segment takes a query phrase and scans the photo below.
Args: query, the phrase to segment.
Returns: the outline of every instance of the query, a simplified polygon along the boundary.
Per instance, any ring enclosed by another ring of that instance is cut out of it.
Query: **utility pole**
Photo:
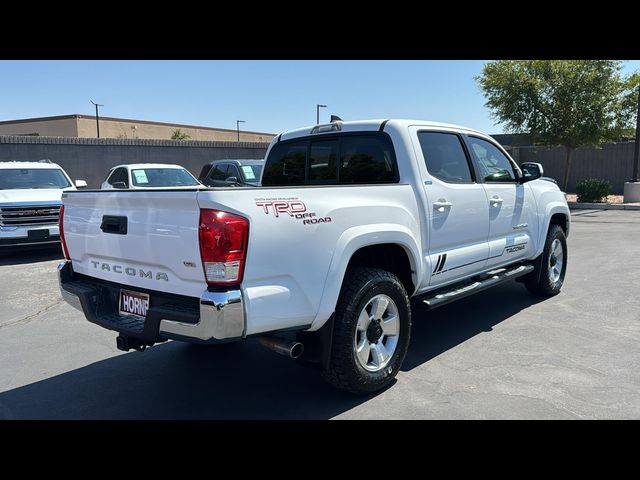
[[[239,123],[247,123],[243,120],[237,120],[237,141],[240,142],[240,136]]]
[[[99,104],[94,102],[90,98],[90,102],[95,106],[96,114],[96,122],[97,134],[97,138],[100,138],[99,121],[99,113],[98,108],[105,105],[101,104]]]
[[[316,124],[319,124],[319,109],[322,108],[326,108],[327,106],[328,105],[317,104],[317,119]]]
[[[638,175],[639,177],[638,169],[640,153],[640,85],[639,83],[638,92],[638,104],[637,119],[635,136],[634,155],[633,167],[632,178],[631,182],[638,182]]]

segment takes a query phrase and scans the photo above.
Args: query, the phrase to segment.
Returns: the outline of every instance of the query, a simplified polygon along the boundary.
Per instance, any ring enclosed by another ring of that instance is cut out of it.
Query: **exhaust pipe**
[[[304,350],[304,347],[302,343],[278,337],[265,336],[258,338],[261,344],[279,354],[284,355],[290,358],[295,359],[299,358],[302,354]]]

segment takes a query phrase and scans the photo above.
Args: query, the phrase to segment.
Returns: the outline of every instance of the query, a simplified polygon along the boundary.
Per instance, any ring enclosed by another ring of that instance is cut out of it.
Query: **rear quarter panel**
[[[364,186],[332,186],[292,188],[263,188],[203,191],[197,195],[200,208],[221,209],[247,217],[251,221],[246,265],[242,287],[247,315],[247,335],[296,327],[319,328],[329,317],[334,310],[342,281],[351,254],[361,246],[379,243],[405,243],[407,251],[413,255],[412,263],[418,264],[420,248],[415,239],[419,239],[419,221],[417,217],[416,198],[410,185],[395,184]]]

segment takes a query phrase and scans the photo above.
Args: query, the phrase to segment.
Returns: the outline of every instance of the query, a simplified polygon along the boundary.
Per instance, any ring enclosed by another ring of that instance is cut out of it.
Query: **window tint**
[[[487,182],[511,182],[515,181],[515,175],[512,164],[509,160],[496,146],[485,140],[475,137],[468,137],[468,140],[474,153],[478,160],[478,166],[480,171],[480,175],[483,180]]]
[[[307,183],[322,183],[329,184],[338,182],[343,184],[398,183],[397,165],[392,145],[383,134],[371,134],[355,135],[347,134],[325,138],[309,138],[297,141],[277,143],[271,150],[266,161],[262,178],[262,186],[276,186],[303,185]]]
[[[211,170],[212,166],[211,164],[207,164],[202,167],[202,168],[198,178],[201,181],[205,179],[208,175]]]
[[[227,176],[226,178],[232,177],[236,177],[238,179],[239,183],[242,179],[236,165],[230,163],[227,172]]]
[[[305,172],[307,148],[308,141],[290,142],[277,144],[271,149],[268,159],[266,163],[262,182],[263,186],[274,186],[303,185],[305,182]]]
[[[330,140],[328,141],[321,141],[311,142],[309,162],[309,182],[332,183],[337,182],[337,160],[338,140]]]
[[[119,168],[114,170],[113,170],[107,181],[111,186],[112,184],[119,180],[116,179],[119,177],[121,168],[120,170]]]
[[[380,136],[361,136],[346,136],[342,137],[340,168],[340,184],[363,183],[392,183],[397,182],[397,169],[391,145],[383,140]]]
[[[117,182],[125,182],[125,184],[128,188],[128,180],[126,172],[126,168],[120,167],[115,170],[111,176],[108,181],[109,184],[112,185]]]
[[[226,180],[227,176],[228,164],[217,164],[213,169],[210,175],[210,180],[218,181],[222,181]]]
[[[121,170],[120,181],[124,182],[126,187],[129,188],[129,180],[128,169],[126,168],[122,168]]]
[[[454,134],[434,132],[419,132],[418,137],[429,174],[445,182],[452,183],[472,183],[472,178],[468,161],[463,147],[460,138]]]

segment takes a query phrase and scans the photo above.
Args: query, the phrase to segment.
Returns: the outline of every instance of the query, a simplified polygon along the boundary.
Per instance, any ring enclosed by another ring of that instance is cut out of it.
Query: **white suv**
[[[59,165],[44,160],[37,162],[0,162],[0,247],[48,244],[58,243],[60,239],[58,223],[62,192],[87,187],[85,180],[76,180],[75,184]]]

